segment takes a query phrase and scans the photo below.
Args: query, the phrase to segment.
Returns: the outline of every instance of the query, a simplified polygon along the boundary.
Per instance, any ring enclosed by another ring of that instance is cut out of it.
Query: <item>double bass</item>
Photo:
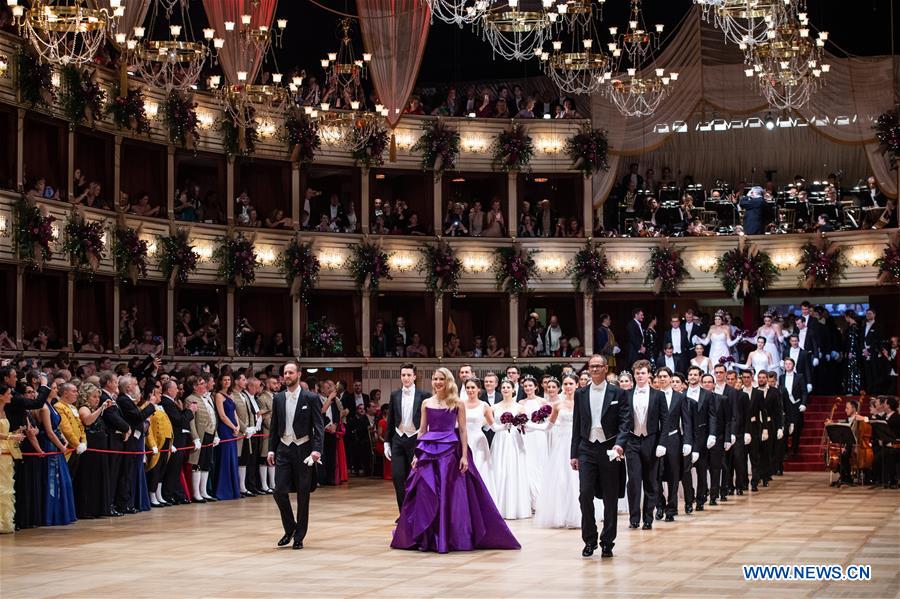
[[[868,421],[863,419],[857,419],[855,422],[856,428],[855,433],[856,441],[851,453],[851,468],[855,468],[857,472],[871,469],[874,461],[874,453],[872,445],[872,428]],[[862,407],[865,397],[865,392],[863,391],[860,398],[860,406]]]
[[[823,448],[823,454],[825,465],[828,471],[836,473],[840,471],[840,459],[843,448],[840,444],[829,442],[828,438],[827,431],[823,429],[821,444]],[[831,409],[831,411],[826,423],[832,422],[835,411],[838,406],[843,403],[842,398],[837,397]]]

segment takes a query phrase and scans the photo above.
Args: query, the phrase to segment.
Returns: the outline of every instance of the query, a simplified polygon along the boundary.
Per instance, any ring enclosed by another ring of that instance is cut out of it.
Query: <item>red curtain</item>
[[[431,14],[427,3],[423,0],[357,0],[357,11],[359,15],[361,31],[366,51],[372,54],[372,59],[369,67],[375,89],[381,102],[389,111],[387,121],[391,129],[395,128],[400,119],[402,111],[415,85],[429,31]]]
[[[225,39],[224,47],[219,50],[218,59],[226,80],[230,84],[237,84],[237,71],[247,71],[247,83],[254,83],[264,56],[265,46],[243,43],[240,36],[241,24],[241,15],[251,14],[251,27],[255,29],[262,25],[271,28],[278,0],[203,0],[203,5],[211,27],[215,28],[216,36]],[[225,24],[228,20],[236,24],[232,31],[226,31]]]

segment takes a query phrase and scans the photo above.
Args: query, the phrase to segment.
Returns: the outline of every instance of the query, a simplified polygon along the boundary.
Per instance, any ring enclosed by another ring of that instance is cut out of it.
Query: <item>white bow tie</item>
[[[604,388],[602,386],[596,385],[592,385],[591,388],[591,390],[596,391],[600,391]]]

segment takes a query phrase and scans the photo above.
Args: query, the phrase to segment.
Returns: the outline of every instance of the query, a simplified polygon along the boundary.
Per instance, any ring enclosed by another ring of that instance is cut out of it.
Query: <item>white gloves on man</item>
[[[700,341],[698,336],[697,335],[693,335],[691,339],[692,344],[696,345],[699,344]]]
[[[665,456],[667,449],[664,447],[660,445],[656,447],[656,452],[655,454],[657,458],[661,458],[661,457]]]
[[[789,430],[788,434],[793,434],[795,426],[795,424],[794,423],[790,423],[789,426]]]
[[[77,445],[76,450],[76,454],[80,455],[81,454],[85,452],[87,448],[87,446],[86,442],[82,442]]]
[[[170,455],[176,454],[178,450],[174,443],[175,442],[173,442],[168,449],[169,453],[170,451]]]
[[[245,434],[246,438],[250,438],[257,432],[256,427],[250,426],[252,427],[247,427],[245,430]]]
[[[807,393],[811,393],[812,392],[813,386],[811,383],[808,383],[807,386]]]
[[[761,440],[763,441],[767,441],[769,437],[768,429],[763,428],[761,435]]]
[[[819,365],[819,359],[815,357],[812,360],[812,365],[815,367]]]
[[[692,452],[691,457],[692,463],[696,463],[698,460],[700,455],[699,452]]]
[[[309,455],[303,462],[309,467],[311,467],[317,460],[314,459],[312,455]]]
[[[216,435],[213,440],[213,445],[214,447],[219,445],[220,443],[220,438]]]
[[[707,441],[707,449],[710,449],[715,445],[716,441],[716,436],[714,435],[709,435]]]
[[[615,355],[620,354],[621,350],[618,346],[614,346],[612,351],[614,356]]]
[[[391,452],[391,446],[389,442],[384,442],[384,454],[386,459],[391,460],[392,453]]]
[[[744,436],[744,444],[746,445],[750,445],[752,441],[752,438],[750,433],[745,433]]]
[[[195,450],[200,450],[202,444],[200,439],[194,439],[193,443],[194,449]]]
[[[806,406],[801,404],[798,409],[801,413],[806,411]]]
[[[783,438],[784,433],[783,428],[778,428],[776,433],[777,437],[778,440],[782,440]]]
[[[691,451],[691,445],[689,444],[684,444],[682,448],[682,455],[686,457],[686,456],[690,455]]]
[[[726,442],[725,444],[724,442],[724,447],[725,451],[729,451],[733,444],[730,442]]]

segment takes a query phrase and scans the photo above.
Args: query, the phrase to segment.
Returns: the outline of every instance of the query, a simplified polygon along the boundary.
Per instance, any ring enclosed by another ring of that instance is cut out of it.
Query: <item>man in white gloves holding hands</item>
[[[673,522],[677,513],[678,484],[683,472],[683,457],[690,455],[692,447],[693,422],[689,404],[684,395],[672,387],[672,371],[664,366],[658,369],[656,374],[659,390],[664,396],[667,409],[667,422],[659,443],[666,451],[660,459],[658,497],[656,509],[656,520],[662,520],[664,512],[666,522]],[[662,482],[666,482],[666,494],[663,493]]]
[[[384,450],[385,458],[391,461],[392,478],[399,510],[402,506],[405,495],[405,484],[411,470],[417,439],[417,432],[420,424],[421,406],[427,395],[421,390],[416,388],[416,368],[414,364],[407,363],[402,365],[400,370],[401,388],[391,392],[388,412]]]

